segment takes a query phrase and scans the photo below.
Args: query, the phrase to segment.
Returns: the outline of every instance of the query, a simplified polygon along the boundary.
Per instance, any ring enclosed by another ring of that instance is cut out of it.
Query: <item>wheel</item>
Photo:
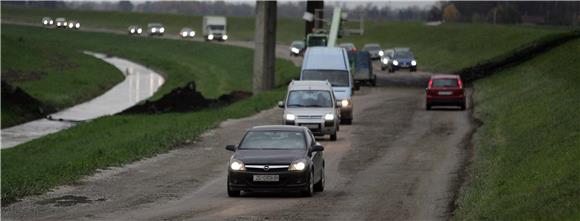
[[[372,86],[376,86],[376,76],[371,82],[371,84]]]
[[[460,106],[461,110],[466,110],[466,104],[464,103],[463,102]]]
[[[332,141],[336,141],[337,139],[337,134],[335,131],[335,133],[330,135],[330,140]]]
[[[426,104],[426,110],[431,110],[432,109],[431,106],[432,105]]]
[[[418,69],[415,68],[411,69],[411,72],[416,72],[417,70]]]
[[[342,120],[343,124],[350,125],[352,124],[352,119],[344,119]]]
[[[394,71],[394,69],[393,68],[389,68],[389,73],[393,73]]]
[[[309,178],[309,184],[306,190],[302,192],[302,195],[308,197],[309,197],[313,196],[314,192],[314,178],[312,170],[311,170]]]
[[[315,184],[314,187],[314,191],[318,192],[322,192],[324,191],[325,183],[325,176],[324,165],[321,172],[321,177],[320,181]]]
[[[227,192],[229,197],[239,197],[240,195],[240,191],[235,191],[231,190],[229,184],[227,186]]]

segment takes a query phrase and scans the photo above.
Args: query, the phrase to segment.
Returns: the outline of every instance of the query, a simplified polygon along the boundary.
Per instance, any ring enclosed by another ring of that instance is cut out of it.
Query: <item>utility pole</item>
[[[257,1],[256,4],[255,39],[254,61],[253,70],[254,68],[253,78],[253,95],[257,94],[261,92],[270,90],[274,88],[275,78],[275,59],[276,37],[277,9],[277,1]]]

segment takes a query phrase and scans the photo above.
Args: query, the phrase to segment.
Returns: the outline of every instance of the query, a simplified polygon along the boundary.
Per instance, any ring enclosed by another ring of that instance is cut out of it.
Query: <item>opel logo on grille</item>
[[[268,171],[269,170],[269,166],[267,165],[265,166],[264,167],[264,171]]]

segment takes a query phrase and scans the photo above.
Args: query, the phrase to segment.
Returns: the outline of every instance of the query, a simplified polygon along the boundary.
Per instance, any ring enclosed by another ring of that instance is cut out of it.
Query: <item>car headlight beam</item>
[[[244,171],[246,169],[244,163],[241,161],[233,159],[230,163],[230,169],[236,171]]]
[[[52,25],[53,23],[52,19],[51,21],[50,19],[49,24]]]
[[[187,32],[183,32],[181,33],[182,37],[187,37],[188,35],[188,33]]]
[[[397,66],[399,63],[397,60],[394,60],[393,63],[393,65]]]
[[[416,66],[417,64],[416,60],[412,60],[411,63],[412,66]]]
[[[334,114],[328,113],[324,116],[324,119],[327,121],[333,121],[335,117]]]
[[[382,60],[383,64],[388,64],[389,60],[388,58],[383,58]]]
[[[161,27],[160,29],[159,27],[159,31],[162,33],[164,33],[165,30],[164,27]]]
[[[292,47],[291,50],[293,53],[298,54],[300,51],[298,48]]]
[[[296,119],[296,115],[292,114],[286,114],[285,118],[287,122],[288,121],[295,121]]]
[[[228,38],[228,36],[224,34],[222,37],[223,40],[227,40]]]
[[[151,31],[152,32],[154,33],[157,32],[157,28],[152,28]]]
[[[194,37],[195,36],[195,32],[194,31],[190,31],[189,34],[190,37]]]
[[[378,53],[379,56],[383,56],[384,55],[384,51],[382,50],[381,49]]]
[[[213,40],[214,37],[213,34],[210,34],[207,36],[208,40]]]
[[[137,33],[141,34],[142,33],[142,29],[140,27],[138,30],[137,28]]]
[[[349,104],[350,103],[349,100],[345,100],[347,99],[341,101],[341,106],[343,107],[347,107]]]
[[[306,169],[307,162],[305,161],[307,160],[298,160],[293,162],[292,162],[289,168],[289,171],[302,171]]]
[[[78,29],[79,27],[80,29],[80,23],[76,23],[75,27]]]
[[[130,33],[135,33],[135,29],[132,29],[131,28]]]

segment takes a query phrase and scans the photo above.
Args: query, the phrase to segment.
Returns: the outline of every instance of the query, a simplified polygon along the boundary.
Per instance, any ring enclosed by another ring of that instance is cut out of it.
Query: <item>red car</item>
[[[426,109],[431,110],[432,106],[459,106],[461,110],[465,110],[466,106],[466,102],[465,95],[463,87],[463,83],[458,75],[433,75],[430,80],[427,88],[426,89]]]

